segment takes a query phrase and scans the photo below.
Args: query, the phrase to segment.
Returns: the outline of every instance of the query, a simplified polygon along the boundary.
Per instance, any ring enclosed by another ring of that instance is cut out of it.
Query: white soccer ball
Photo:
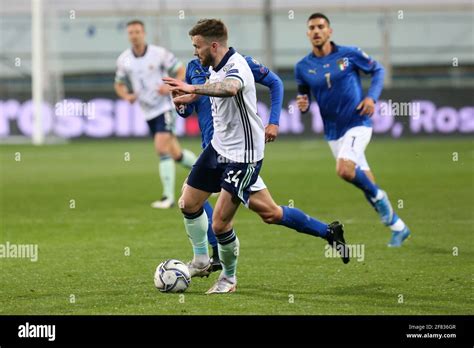
[[[187,265],[180,261],[175,259],[169,259],[159,264],[155,272],[154,279],[155,287],[162,292],[170,292],[174,293],[179,292],[184,292],[188,287],[191,281],[190,273]]]

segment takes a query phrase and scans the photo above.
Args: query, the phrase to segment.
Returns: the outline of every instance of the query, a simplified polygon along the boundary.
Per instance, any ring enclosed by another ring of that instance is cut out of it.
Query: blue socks
[[[304,212],[296,208],[291,208],[287,206],[281,206],[283,210],[283,215],[282,219],[278,224],[288,227],[302,233],[308,234],[314,236],[325,238],[327,234],[328,225],[321,222],[304,213]]]
[[[368,194],[364,192],[364,194],[366,199],[372,207],[376,210],[375,204],[374,203],[371,198]]]
[[[352,180],[351,183],[353,184],[360,189],[367,195],[371,198],[375,198],[377,196],[378,188],[374,183],[373,184],[361,168],[360,170],[360,167],[356,167],[355,172],[355,176]]]
[[[393,211],[393,216],[391,221],[389,225],[390,226],[394,224],[400,219],[398,215],[394,212]]]
[[[208,224],[207,235],[209,244],[214,248],[218,247],[217,246],[217,240],[215,235],[212,229],[212,225],[213,209],[209,202],[207,201],[206,201],[203,206],[205,211],[208,218]]]

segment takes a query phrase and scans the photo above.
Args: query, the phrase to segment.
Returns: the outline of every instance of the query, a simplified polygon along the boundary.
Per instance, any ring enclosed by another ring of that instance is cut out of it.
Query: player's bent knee
[[[184,195],[183,194],[187,184],[187,178],[186,178],[181,187],[181,195]],[[181,199],[182,196],[180,198]]]
[[[194,202],[188,199],[183,195],[179,198],[178,202],[178,206],[181,211],[184,215],[190,215],[194,214],[199,211],[201,207],[198,202]]]
[[[164,155],[169,156],[171,153],[170,142],[166,138],[158,137],[155,141],[155,146],[156,150],[159,155]]]
[[[212,225],[212,228],[215,234],[221,234],[227,232],[231,229],[232,229],[232,219],[228,219],[224,218],[220,215],[218,211],[217,212],[214,210]]]
[[[231,223],[220,221],[213,220],[212,227],[213,230],[216,235],[224,233],[229,231],[232,227]]]
[[[184,213],[185,206],[185,202],[183,196],[181,196],[178,201],[178,206],[180,210]]]
[[[217,234],[223,233],[222,228],[220,224],[216,223],[216,221],[213,221],[212,225],[212,229],[216,235]]]
[[[162,156],[170,156],[170,152],[168,148],[165,146],[157,146],[156,149],[157,154],[161,157]]]
[[[270,224],[276,224],[280,222],[282,218],[282,212],[280,207],[276,206],[271,210],[260,214],[260,216],[265,223]]]
[[[349,167],[345,166],[338,166],[336,170],[338,176],[347,181],[351,181],[354,177],[355,176],[355,172],[354,168]]]
[[[262,216],[262,219],[265,223],[270,224],[276,224],[279,220],[276,219],[273,215],[269,214],[270,215],[266,215]]]

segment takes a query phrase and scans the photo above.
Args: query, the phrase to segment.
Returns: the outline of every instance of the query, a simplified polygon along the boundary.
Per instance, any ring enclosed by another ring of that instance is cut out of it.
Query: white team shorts
[[[255,183],[250,187],[250,191],[253,192],[257,192],[262,190],[266,188],[266,186],[261,176],[258,176],[258,177]]]
[[[339,139],[330,141],[328,142],[333,154],[336,159],[347,159],[353,162],[363,170],[368,170],[370,169],[365,156],[365,150],[370,141],[372,133],[372,127],[358,126],[350,129]]]

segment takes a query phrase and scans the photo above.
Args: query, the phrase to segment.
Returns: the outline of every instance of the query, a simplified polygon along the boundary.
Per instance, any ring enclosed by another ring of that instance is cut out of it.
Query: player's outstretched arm
[[[236,96],[240,89],[241,89],[242,85],[240,81],[235,79],[226,78],[223,82],[211,83],[203,85],[198,85],[194,86],[195,88],[195,93],[203,95],[219,97],[231,97]]]
[[[221,82],[212,83],[197,85],[190,85],[176,79],[170,78],[163,78],[164,82],[172,87],[170,91],[179,91],[188,94],[194,94],[210,96],[219,97],[231,97],[235,96],[242,87],[242,85],[240,81],[236,79],[230,78],[225,79]]]
[[[173,101],[177,110],[178,110],[178,113],[180,113],[179,109],[182,109],[183,105],[188,105],[192,104],[199,99],[199,95],[195,94],[184,94],[173,98]]]

